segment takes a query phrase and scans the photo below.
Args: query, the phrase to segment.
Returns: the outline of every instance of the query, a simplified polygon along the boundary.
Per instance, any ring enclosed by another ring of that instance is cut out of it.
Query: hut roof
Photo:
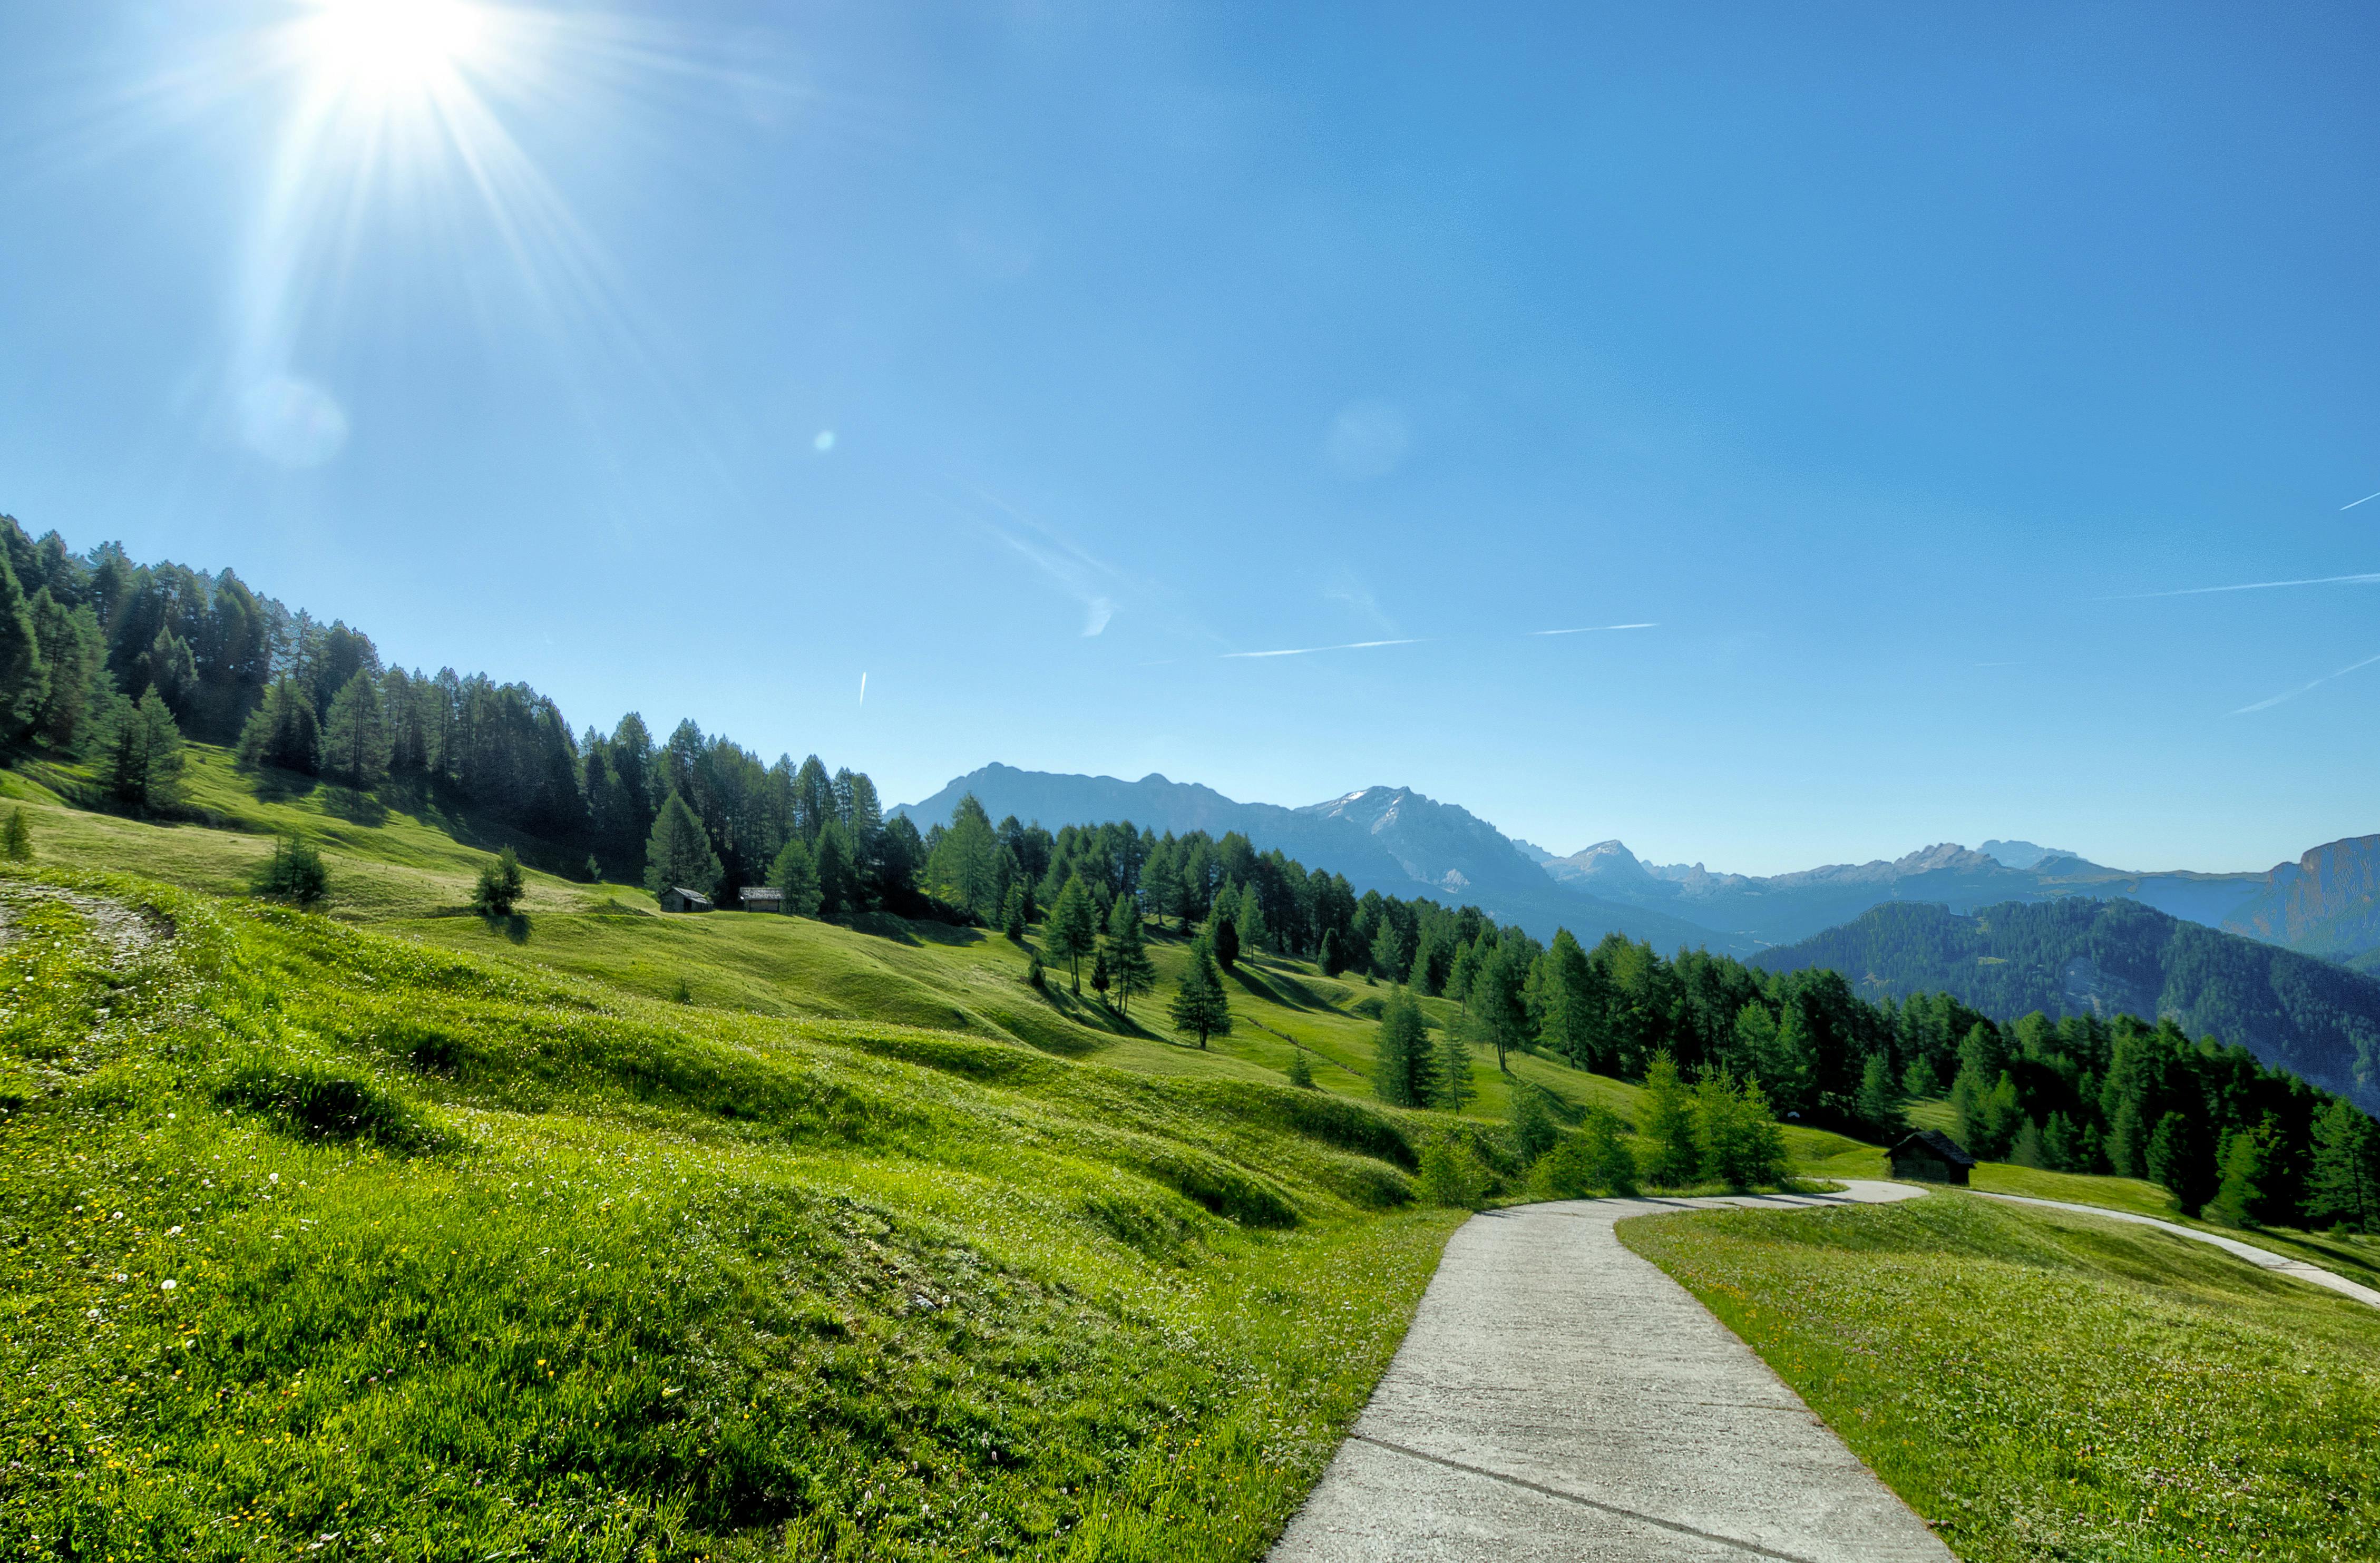
[[[1888,1154],[1895,1156],[1912,1152],[1930,1156],[1954,1167],[1974,1168],[1977,1160],[1947,1135],[1938,1131],[1929,1129],[1912,1133],[1889,1147]]]

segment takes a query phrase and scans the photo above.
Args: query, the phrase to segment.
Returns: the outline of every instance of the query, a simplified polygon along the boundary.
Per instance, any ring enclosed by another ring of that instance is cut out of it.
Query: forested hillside
[[[1367,976],[1453,1007],[1448,1037],[1501,1064],[1529,1052],[1602,1075],[1641,1080],[1664,1053],[1687,1073],[1755,1081],[1781,1116],[1882,1136],[1899,1130],[1903,1100],[1962,1084],[1967,1135],[2070,1170],[2150,1171],[2147,1148],[2116,1132],[2126,1104],[2153,1125],[2180,1112],[2199,1132],[2157,1165],[2190,1188],[2215,1180],[2234,1138],[2266,1133],[2280,1148],[2269,1209],[2312,1200],[2313,1133],[2327,1100],[2216,1037],[2371,1103],[2379,983],[2140,909],[2078,901],[2000,908],[1985,919],[1899,906],[1755,966],[1694,948],[1667,959],[1643,939],[1538,936],[1462,898],[1385,894],[1232,831],[1161,831],[1121,818],[1048,829],[961,794],[946,820],[887,815],[864,772],[758,755],[684,721],[659,741],[638,714],[577,733],[552,702],[522,684],[386,666],[369,636],[259,598],[231,575],[135,564],[112,547],[77,557],[54,535],[34,542],[11,522],[0,527],[0,692],[16,716],[16,756],[55,794],[125,815],[213,820],[255,830],[280,795],[364,823],[382,812],[414,829],[516,848],[529,864],[589,886],[628,880],[732,898],[745,886],[775,886],[795,912],[850,922],[879,914],[1040,935],[1039,951],[1128,1009],[1135,980],[1130,951],[1100,929],[1195,930],[1228,971],[1238,950],[1311,961],[1324,976]],[[2168,1018],[2058,1035],[2071,1067],[2030,1073],[2015,1062],[2045,1060],[2044,1029],[2003,1024],[2034,1011]],[[218,758],[185,775],[183,733],[230,744],[254,808],[232,807]],[[2107,1096],[2125,1048],[2224,1062],[2126,1074],[2144,1084]],[[1407,798],[1342,798],[1332,818],[1376,835]],[[1403,1086],[1372,1083],[1389,1100],[1433,1104],[1417,1071]]]
[[[2380,980],[2251,939],[2191,924],[2131,902],[2065,901],[2006,903],[1963,916],[1938,906],[1900,903],[1874,908],[1852,922],[1759,959],[1765,968],[1782,973],[1824,968],[1852,974],[1861,992],[1888,1000],[1939,989],[2003,1022],[2036,1011],[2054,1016],[2132,1014],[2170,1019],[2193,1035],[2215,1035],[2325,1087],[2350,1095],[2369,1109],[2380,1106]]]

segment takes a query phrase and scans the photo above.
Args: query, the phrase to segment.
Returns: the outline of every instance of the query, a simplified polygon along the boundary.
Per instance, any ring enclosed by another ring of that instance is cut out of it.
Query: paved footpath
[[[1909,1185],[1854,1181],[1838,1194],[1679,1200],[1597,1200],[1541,1204],[1480,1214],[1457,1230],[1419,1306],[1412,1328],[1354,1430],[1270,1556],[1274,1563],[1516,1563],[1520,1560],[1779,1560],[1782,1563],[1950,1563],[1953,1555],[1773,1373],[1680,1285],[1618,1242],[1616,1221],[1667,1210],[1722,1206],[1781,1209],[1912,1198],[1924,1191]]]
[[[2154,1218],[2096,1206],[2009,1194],[1986,1193],[1987,1198],[2082,1214],[2122,1222],[2149,1226],[2180,1237],[2216,1246],[2252,1265],[2342,1293],[2370,1306],[2380,1308],[2380,1291],[2325,1269],[2247,1242],[2192,1229]]]

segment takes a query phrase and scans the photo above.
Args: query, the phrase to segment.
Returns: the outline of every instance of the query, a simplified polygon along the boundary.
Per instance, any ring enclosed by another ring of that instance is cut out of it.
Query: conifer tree
[[[1227,915],[1222,903],[1219,901],[1217,909],[1210,915],[1206,941],[1209,944],[1213,956],[1222,968],[1228,970],[1235,967],[1241,948],[1236,904]]]
[[[1021,879],[1011,884],[1002,905],[1002,924],[1004,936],[1014,942],[1021,943],[1026,936],[1028,921],[1026,908],[1028,891],[1026,883]]]
[[[334,697],[322,730],[321,768],[332,780],[358,792],[376,786],[387,776],[390,748],[382,701],[370,671],[358,670]]]
[[[1091,977],[1091,987],[1103,1003],[1112,984],[1112,977],[1109,966],[1107,946],[1100,944],[1094,950]]]
[[[1786,1164],[1783,1138],[1766,1097],[1756,1080],[1738,1083],[1725,1069],[1706,1072],[1693,1092],[1694,1135],[1699,1176],[1722,1181],[1734,1190],[1781,1181]]]
[[[164,700],[151,687],[137,703],[116,696],[110,704],[103,733],[102,762],[111,792],[122,804],[138,810],[170,802],[185,760],[180,732]]]
[[[284,677],[267,688],[263,700],[243,726],[236,750],[237,762],[245,769],[271,767],[313,775],[318,768],[320,741],[319,725],[310,693],[293,678]]]
[[[496,858],[482,867],[475,886],[473,908],[485,917],[505,917],[512,914],[525,890],[524,877],[515,850],[508,844],[502,848]]]
[[[1316,1083],[1306,1053],[1303,1047],[1293,1045],[1292,1057],[1287,1068],[1287,1080],[1293,1086],[1302,1089],[1313,1089]]]
[[[12,739],[39,715],[48,683],[32,613],[17,576],[5,557],[0,557],[0,738]]]
[[[1435,1070],[1421,1011],[1407,989],[1401,986],[1392,991],[1383,1010],[1375,1043],[1374,1092],[1383,1103],[1402,1107],[1426,1107],[1432,1101]]]
[[[2216,1193],[2207,1208],[2211,1218],[2223,1224],[2241,1228],[2261,1225],[2268,1169],[2268,1151],[2265,1133],[2243,1129],[2226,1137],[2219,1165],[2220,1177]]]
[[[34,853],[30,824],[24,809],[19,806],[11,811],[6,823],[5,834],[5,852],[6,859],[13,862],[28,862],[33,860]]]
[[[1373,939],[1369,952],[1371,970],[1366,974],[1368,977],[1376,974],[1396,979],[1405,969],[1405,958],[1402,941],[1392,920],[1382,917]]]
[[[1639,1133],[1650,1145],[1653,1155],[1647,1176],[1657,1184],[1678,1187],[1693,1183],[1700,1171],[1701,1153],[1696,1142],[1693,1097],[1667,1049],[1657,1053],[1646,1070]]]
[[[1863,1067],[1860,1088],[1855,1104],[1855,1110],[1864,1122],[1880,1133],[1890,1134],[1901,1126],[1902,1103],[1894,1081],[1888,1059],[1883,1052],[1871,1053]]]
[[[1229,1033],[1232,1024],[1228,1002],[1211,954],[1203,939],[1192,945],[1190,963],[1170,1007],[1170,1019],[1177,1033],[1195,1036],[1201,1050],[1207,1048],[1209,1037]]]
[[[813,849],[813,862],[820,892],[820,916],[832,916],[861,910],[859,889],[856,879],[854,855],[848,833],[839,820],[829,818],[818,831]]]
[[[1045,923],[1044,942],[1051,956],[1067,962],[1074,994],[1080,994],[1080,961],[1092,951],[1097,942],[1098,926],[1089,893],[1078,873],[1070,873]]]
[[[2307,1212],[2310,1222],[2316,1225],[2337,1224],[2369,1232],[2380,1225],[2380,1126],[2346,1098],[2334,1097],[2313,1126],[2314,1149],[2308,1191]]]
[[[1549,1051],[1581,1068],[1593,1068],[1607,1062],[1603,1045],[1605,983],[1568,928],[1560,928],[1533,972],[1538,992],[1539,1040]]]
[[[769,883],[783,893],[786,913],[805,916],[817,916],[821,903],[821,891],[811,851],[799,835],[791,836],[771,865]]]
[[[1477,1096],[1473,1072],[1474,1055],[1466,1034],[1473,1026],[1466,1017],[1459,1016],[1443,1029],[1439,1039],[1436,1061],[1436,1094],[1433,1105],[1449,1111],[1460,1113]]]
[[[1236,950],[1253,953],[1267,951],[1270,948],[1271,937],[1264,917],[1259,898],[1252,887],[1241,894],[1238,911],[1233,920]]]
[[[2163,1114],[2150,1140],[2145,1157],[2150,1178],[2169,1191],[2185,1214],[2196,1215],[2212,1191],[2211,1158],[2195,1122],[2188,1114],[2176,1110]]]
[[[1130,896],[1120,896],[1111,914],[1107,951],[1108,963],[1123,1012],[1128,1015],[1132,999],[1153,988],[1156,976],[1154,964],[1148,953],[1139,908]]]
[[[700,821],[680,794],[673,790],[664,801],[647,841],[645,885],[656,896],[674,887],[693,891],[707,897],[712,894],[724,870]]]
[[[1318,963],[1324,975],[1336,978],[1345,968],[1345,961],[1342,953],[1338,931],[1334,928],[1324,931],[1318,953]]]
[[[250,893],[261,898],[285,900],[302,907],[311,907],[326,898],[329,878],[322,859],[312,847],[293,834],[277,840],[272,854],[260,865],[250,879]]]

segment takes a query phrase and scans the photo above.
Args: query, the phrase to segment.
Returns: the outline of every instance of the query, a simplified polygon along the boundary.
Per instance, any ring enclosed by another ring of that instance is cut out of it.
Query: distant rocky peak
[[[1946,870],[1963,871],[1983,871],[2000,866],[1998,860],[1956,843],[1944,842],[1933,845],[1895,861],[1891,866],[1897,876],[1909,876]]]
[[[1621,878],[1643,880],[1651,877],[1643,863],[1619,840],[1613,839],[1596,843],[1572,854],[1570,860],[1588,878]]]
[[[2027,841],[2014,840],[2010,841],[1987,840],[1981,844],[1980,853],[2010,868],[2020,870],[2033,870],[2049,858],[2078,858],[2079,854],[2068,849],[2043,846]]]

